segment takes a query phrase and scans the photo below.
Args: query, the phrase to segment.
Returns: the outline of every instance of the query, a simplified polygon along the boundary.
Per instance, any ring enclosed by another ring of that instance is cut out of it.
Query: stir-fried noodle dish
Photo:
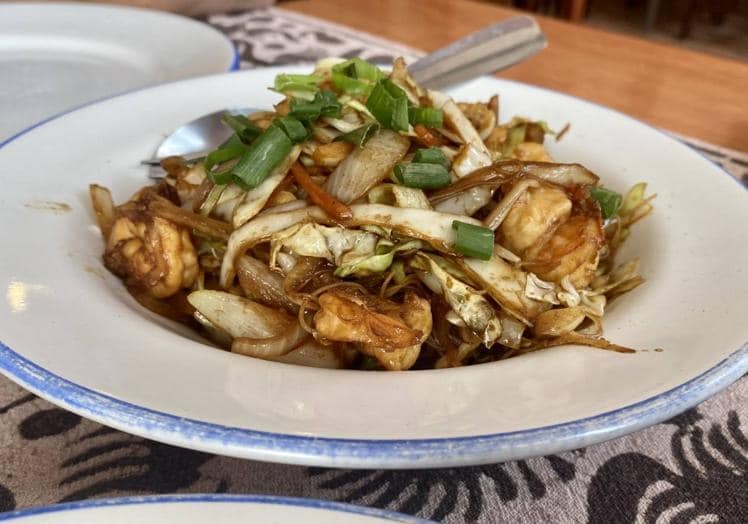
[[[602,319],[609,301],[643,283],[636,259],[617,265],[614,258],[633,224],[653,210],[644,183],[635,184],[624,196],[603,186],[598,176],[579,164],[555,163],[543,143],[559,136],[544,122],[519,117],[500,123],[498,95],[480,103],[464,103],[416,84],[399,58],[388,73],[361,59],[324,59],[308,74],[278,74],[272,89],[284,97],[271,111],[223,115],[232,137],[197,160],[169,156],[160,163],[165,175],[158,183],[141,188],[126,202],[115,207],[109,189],[93,184],[89,191],[105,242],[104,263],[125,285],[138,302],[152,311],[191,326],[220,348],[255,358],[320,367],[371,370],[432,369],[495,361],[558,345],[575,344],[619,351],[632,351],[602,338]]]

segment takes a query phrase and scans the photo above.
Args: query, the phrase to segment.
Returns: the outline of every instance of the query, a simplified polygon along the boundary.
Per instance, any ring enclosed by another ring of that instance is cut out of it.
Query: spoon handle
[[[534,19],[528,16],[518,16],[497,23],[473,33],[414,62],[408,69],[410,73],[419,84],[429,88],[436,88],[452,85],[506,68],[523,60],[545,48],[547,44],[546,37]]]

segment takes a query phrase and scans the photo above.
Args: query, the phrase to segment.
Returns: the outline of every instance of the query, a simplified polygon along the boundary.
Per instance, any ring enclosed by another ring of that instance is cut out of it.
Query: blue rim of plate
[[[556,453],[595,444],[639,430],[675,416],[715,394],[748,373],[748,341],[714,366],[680,385],[647,399],[613,410],[581,419],[523,430],[473,436],[419,439],[348,439],[282,434],[228,426],[181,417],[140,406],[100,393],[62,378],[25,358],[0,341],[0,373],[48,401],[100,423],[129,433],[175,445],[230,456],[274,462],[315,466],[369,468],[427,468],[475,465],[506,461]],[[677,143],[697,157],[708,161],[744,190],[748,189],[720,166],[692,148],[661,130],[614,109],[565,93],[502,78],[500,81],[586,103],[642,125]],[[26,128],[0,144],[0,148],[38,127],[78,109],[129,93],[122,93],[66,111]]]
[[[433,521],[385,510],[317,499],[293,497],[262,495],[200,494],[190,494],[180,495],[167,495],[141,496],[91,500],[24,509],[6,513],[0,514],[0,521],[11,521],[44,514],[59,513],[96,508],[105,508],[121,506],[156,504],[202,503],[259,504],[275,506],[290,506],[375,517],[396,522],[419,524],[429,524]]]

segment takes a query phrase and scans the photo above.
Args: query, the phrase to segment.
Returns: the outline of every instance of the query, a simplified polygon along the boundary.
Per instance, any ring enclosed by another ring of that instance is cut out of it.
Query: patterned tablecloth
[[[112,430],[55,407],[0,377],[0,511],[65,501],[133,494],[215,492],[271,494],[320,498],[391,509],[444,522],[551,522],[630,523],[748,522],[748,377],[744,377],[719,395],[673,419],[619,439],[562,454],[487,466],[419,471],[340,470],[280,465],[227,458],[168,446]],[[242,68],[314,60],[325,55],[356,56],[389,61],[395,54],[415,58],[419,51],[322,21],[274,9],[211,17],[208,22],[229,34],[241,52]],[[748,155],[685,138],[678,137],[724,167],[744,183],[748,183]]]

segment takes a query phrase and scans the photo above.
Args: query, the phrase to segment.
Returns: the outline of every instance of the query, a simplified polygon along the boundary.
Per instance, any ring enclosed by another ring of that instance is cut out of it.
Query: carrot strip
[[[336,199],[313,181],[304,167],[300,163],[296,162],[291,166],[291,171],[297,183],[307,192],[310,200],[321,208],[332,218],[338,222],[342,222],[352,218],[352,213],[349,207]]]
[[[427,127],[422,124],[417,124],[413,127],[415,132],[419,138],[426,146],[431,147],[439,146],[444,145],[442,141],[433,134]]]

